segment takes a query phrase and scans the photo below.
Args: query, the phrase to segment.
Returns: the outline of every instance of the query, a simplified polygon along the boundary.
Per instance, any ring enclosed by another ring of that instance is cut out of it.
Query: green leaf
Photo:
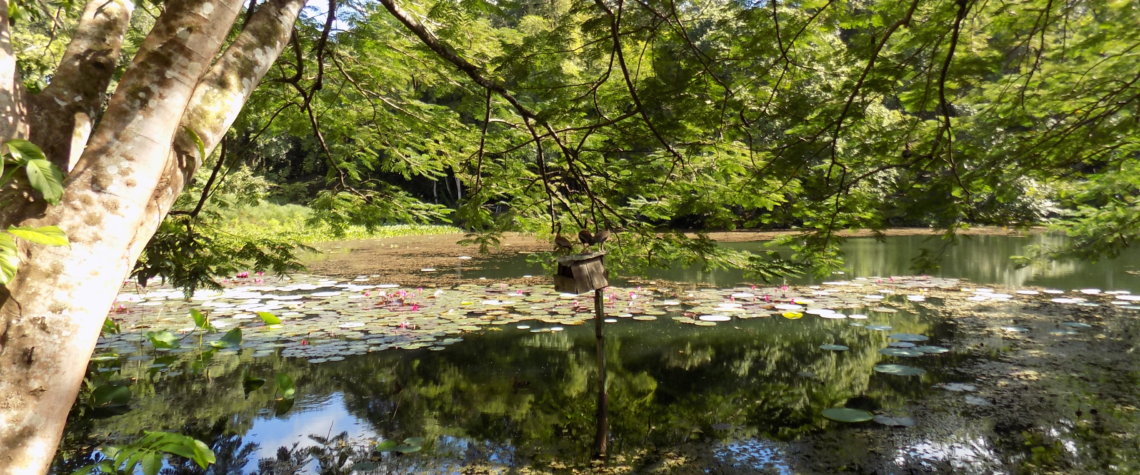
[[[38,146],[29,141],[21,139],[11,139],[5,143],[9,150],[10,155],[14,158],[17,163],[23,164],[31,160],[47,160],[46,156]]]
[[[127,404],[131,398],[131,392],[129,388],[130,387],[112,384],[105,384],[97,387],[92,391],[91,400],[93,406],[118,405]]]
[[[243,379],[243,392],[248,398],[248,394],[262,387],[266,383],[265,379],[251,376],[247,373]]]
[[[242,339],[242,333],[240,328],[235,328],[228,331],[219,341],[210,342],[210,345],[215,348],[232,348],[240,346]]]
[[[35,159],[27,161],[26,168],[26,172],[30,185],[42,195],[44,200],[53,205],[58,204],[63,192],[63,175],[59,168],[46,159]]]
[[[51,246],[69,246],[69,241],[66,235],[61,229],[56,226],[46,226],[37,228],[17,227],[9,227],[8,232],[17,237],[34,243]]]
[[[169,331],[164,330],[157,332],[153,331],[145,333],[147,338],[156,349],[171,349],[179,347],[178,337]]]
[[[188,127],[183,127],[183,129],[191,138],[194,142],[197,148],[199,155],[200,159],[204,161],[206,158],[206,154],[205,145],[203,141],[198,133],[192,129]]]
[[[18,268],[19,262],[15,241],[11,235],[7,233],[0,232],[0,285],[5,285],[11,281],[14,277]]]
[[[273,325],[280,324],[281,322],[280,318],[270,312],[257,312],[257,315],[263,320],[265,324],[269,325]]]
[[[164,457],[159,453],[148,453],[141,458],[141,465],[144,475],[157,475],[162,466],[162,461]]]
[[[111,318],[107,317],[104,322],[102,328],[101,333],[108,335],[113,334],[119,334],[121,329],[119,323],[115,321]]]
[[[164,432],[147,431],[143,437],[129,446],[150,453],[163,452],[180,456],[191,460],[204,469],[209,465],[216,462],[216,457],[212,450],[204,443],[191,437],[180,434]]]
[[[276,373],[275,378],[279,394],[280,394],[283,399],[290,400],[295,397],[295,384],[292,378],[287,373]]]
[[[208,321],[205,315],[200,311],[193,308],[189,310],[189,313],[195,323],[195,327],[202,329],[207,329]]]

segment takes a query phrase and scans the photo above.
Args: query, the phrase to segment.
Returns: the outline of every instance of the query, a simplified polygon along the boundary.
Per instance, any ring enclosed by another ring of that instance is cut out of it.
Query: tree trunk
[[[187,131],[193,131],[210,150],[219,141],[252,91],[280,52],[303,0],[274,0],[262,6],[239,36],[220,58],[214,61],[244,2],[237,0],[170,0],[118,85],[98,125],[68,177],[62,202],[41,212],[32,211],[0,221],[0,225],[59,226],[69,235],[70,247],[20,246],[21,266],[14,280],[0,290],[0,465],[6,474],[35,474],[47,471],[106,314],[133,264],[189,177],[201,163],[196,144]],[[17,92],[18,82],[0,83],[0,106]],[[0,33],[0,81],[4,81],[4,51],[8,23],[4,20]],[[73,135],[74,121],[65,121],[66,133]],[[102,57],[89,50],[89,58]],[[0,0],[0,12],[8,11]]]

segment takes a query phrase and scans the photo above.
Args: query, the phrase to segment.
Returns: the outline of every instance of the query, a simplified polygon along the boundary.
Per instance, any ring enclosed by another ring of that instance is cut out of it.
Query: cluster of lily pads
[[[438,351],[462,340],[462,334],[505,325],[532,332],[557,332],[567,326],[584,324],[594,318],[593,294],[577,295],[557,292],[550,286],[523,286],[481,281],[444,288],[404,288],[397,284],[372,282],[366,275],[350,281],[302,275],[274,285],[258,279],[232,280],[229,287],[219,291],[198,291],[188,301],[179,290],[162,287],[145,291],[126,285],[110,315],[122,332],[104,335],[99,345],[105,353],[136,353],[156,329],[175,337],[195,331],[186,314],[203,312],[216,332],[205,336],[207,343],[226,352],[239,349],[223,340],[236,329],[241,329],[240,348],[253,349],[255,358],[272,354],[305,359],[316,364],[374,351],[424,349]],[[958,279],[922,277],[860,278],[806,287],[770,286],[744,286],[728,289],[686,289],[667,286],[625,288],[611,287],[604,291],[606,322],[655,320],[665,315],[682,324],[709,326],[746,319],[772,317],[797,320],[806,316],[847,323],[871,331],[891,332],[894,328],[885,324],[866,324],[868,314],[888,317],[904,305],[925,305],[928,299],[957,299],[982,306],[1015,301],[1086,307],[1109,305],[1128,310],[1140,310],[1140,296],[1128,292],[1081,289],[1068,293],[1057,290],[1021,290],[1005,293],[985,288],[964,288]],[[889,333],[890,344],[878,352],[890,358],[914,358],[945,353],[950,349],[930,344],[926,334]],[[853,408],[829,408],[821,412],[824,418],[844,422],[876,421],[889,426],[913,426],[913,419],[873,413]],[[873,367],[880,374],[902,377],[922,376],[925,369],[886,361]],[[1071,334],[1092,325],[1083,322],[1066,322],[1053,334]],[[941,387],[951,391],[972,391],[977,388],[965,383],[947,383]],[[847,351],[849,347],[838,342],[819,346],[823,351]],[[188,351],[190,347],[163,345],[162,351]],[[1028,332],[1022,327],[1001,327],[1008,332]],[[987,401],[973,396],[979,405]]]
[[[960,288],[957,295],[964,296],[963,301],[979,304],[990,304],[1016,301],[1055,304],[1082,307],[1101,307],[1106,305],[1125,310],[1140,310],[1140,296],[1124,290],[1104,291],[1097,289],[1079,289],[1068,292],[1056,289],[1033,290],[1029,289],[1017,290],[1011,293],[1003,293],[990,288]],[[894,333],[889,336],[893,341],[879,352],[887,356],[908,358],[948,352],[948,348],[926,344],[930,338],[924,335],[905,333]],[[823,410],[821,416],[831,420],[850,423],[872,421],[889,426],[906,427],[914,425],[913,418],[902,416],[876,415],[868,411],[854,408],[837,407]],[[898,364],[879,364],[874,367],[874,372],[902,376],[919,376],[926,373],[924,369]],[[1049,334],[1055,336],[1077,335],[1080,330],[1094,328],[1090,323],[1073,321],[1066,321],[1058,324],[1058,328],[1050,330]],[[967,383],[952,382],[936,384],[937,388],[955,392],[972,392],[977,390],[977,386]],[[968,404],[978,406],[992,405],[989,401],[979,396],[967,395],[964,400]],[[1000,326],[1001,331],[1009,333],[1028,333],[1031,329],[1018,326]],[[849,349],[844,345],[824,344],[820,349],[841,351]],[[925,301],[925,295],[907,295],[907,301],[918,302]],[[869,325],[868,329],[888,331],[891,327],[883,325]]]
[[[253,348],[255,357],[280,352],[282,356],[305,358],[314,363],[338,360],[350,355],[393,349],[440,349],[462,340],[460,334],[500,325],[511,325],[534,332],[560,331],[564,326],[583,324],[593,318],[593,296],[558,293],[549,286],[516,286],[482,281],[445,288],[405,288],[393,283],[375,283],[367,276],[344,280],[301,275],[276,285],[255,279],[235,279],[221,291],[198,291],[187,301],[179,290],[160,287],[145,291],[126,285],[110,315],[124,332],[105,336],[99,346],[129,353],[145,340],[142,333],[152,329],[174,329],[183,334],[194,330],[185,315],[192,308],[208,314],[212,325],[221,331],[242,327],[245,348]],[[938,298],[961,294],[967,301],[988,302],[1046,295],[1055,304],[1100,305],[1089,298],[1112,296],[1111,305],[1135,309],[1140,297],[1124,292],[1077,291],[1082,297],[1054,297],[1059,291],[1019,291],[1010,295],[987,289],[963,289],[957,279],[916,277],[860,278],[806,287],[770,286],[745,286],[728,289],[679,289],[667,286],[626,288],[611,287],[605,290],[606,323],[614,323],[622,319],[645,321],[667,316],[680,323],[703,326],[751,318],[781,317],[794,320],[809,315],[823,319],[844,320],[872,331],[891,331],[889,325],[864,325],[868,314],[890,315],[899,304],[924,303],[932,291],[941,291]],[[880,352],[891,357],[915,357],[949,351],[943,347],[924,344],[926,336],[894,333],[891,345]],[[898,365],[883,365],[877,371],[904,376],[915,371]],[[833,351],[847,350],[844,344],[826,344],[820,348]],[[272,324],[258,315],[274,314],[281,323]],[[1072,321],[1069,331],[1086,324]],[[832,309],[861,309],[846,313]]]

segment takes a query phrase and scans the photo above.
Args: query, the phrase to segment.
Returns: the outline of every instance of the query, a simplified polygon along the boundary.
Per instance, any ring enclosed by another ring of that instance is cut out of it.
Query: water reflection
[[[1128,249],[1115,258],[1093,262],[1072,260],[1040,262],[1020,269],[1011,262],[1010,256],[1026,255],[1030,246],[1057,247],[1064,244],[1066,238],[1060,235],[1039,233],[1022,236],[959,236],[959,242],[947,248],[940,261],[940,269],[930,273],[937,276],[963,278],[979,284],[1012,287],[1037,286],[1067,289],[1086,287],[1109,289],[1137,287],[1140,277],[1128,272],[1140,268],[1140,249]],[[842,278],[847,278],[914,274],[913,260],[925,249],[938,249],[943,244],[938,236],[892,236],[880,241],[873,238],[852,238],[845,241],[843,248],[846,264]],[[709,284],[719,287],[729,287],[752,280],[738,269],[703,269],[698,266],[687,267],[676,266],[669,268],[651,270],[645,273],[645,278]],[[494,262],[478,274],[490,277],[515,277],[525,274],[541,274],[541,267],[527,263],[525,255]],[[730,248],[759,251],[765,250],[763,242],[724,243]],[[819,279],[806,276],[787,279],[789,284],[817,284]]]
[[[579,463],[593,456],[599,379],[594,329],[584,326],[551,333],[532,333],[512,328],[469,336],[443,351],[387,351],[316,365],[277,356],[253,359],[250,350],[216,354],[203,372],[192,372],[193,354],[176,355],[162,370],[154,370],[150,356],[130,358],[125,363],[102,363],[104,373],[133,380],[134,400],[128,413],[100,419],[73,413],[63,457],[82,457],[100,442],[119,440],[147,430],[179,431],[207,441],[240,434],[246,444],[257,443],[245,466],[251,472],[259,459],[274,458],[281,447],[314,445],[309,433],[329,438],[347,430],[349,438],[396,439],[421,436],[433,442],[432,449],[400,460],[425,470],[474,464],[511,467]],[[856,403],[875,408],[894,408],[923,393],[951,362],[949,354],[906,360],[931,371],[924,377],[907,378],[873,373],[874,364],[894,360],[877,352],[887,346],[887,333],[850,325],[844,320],[770,318],[733,322],[710,328],[677,325],[674,321],[636,322],[624,319],[606,327],[605,348],[610,453],[635,453],[699,441],[724,441],[726,447],[742,447],[768,440],[787,440],[834,425],[818,416],[821,409]],[[282,418],[273,416],[273,391],[264,389],[242,394],[244,372],[263,377],[282,372],[292,375],[298,386],[297,406]],[[948,336],[948,328],[934,327],[930,317],[902,312],[888,318],[896,331],[930,334],[935,340]],[[821,351],[820,344],[838,342],[853,348],[845,352]]]

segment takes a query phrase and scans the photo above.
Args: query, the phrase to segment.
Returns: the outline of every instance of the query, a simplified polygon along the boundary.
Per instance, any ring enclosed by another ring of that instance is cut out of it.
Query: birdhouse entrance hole
[[[554,277],[555,290],[562,292],[568,292],[579,294],[608,287],[604,259],[605,251],[586,254],[581,254],[559,257],[557,271]]]

